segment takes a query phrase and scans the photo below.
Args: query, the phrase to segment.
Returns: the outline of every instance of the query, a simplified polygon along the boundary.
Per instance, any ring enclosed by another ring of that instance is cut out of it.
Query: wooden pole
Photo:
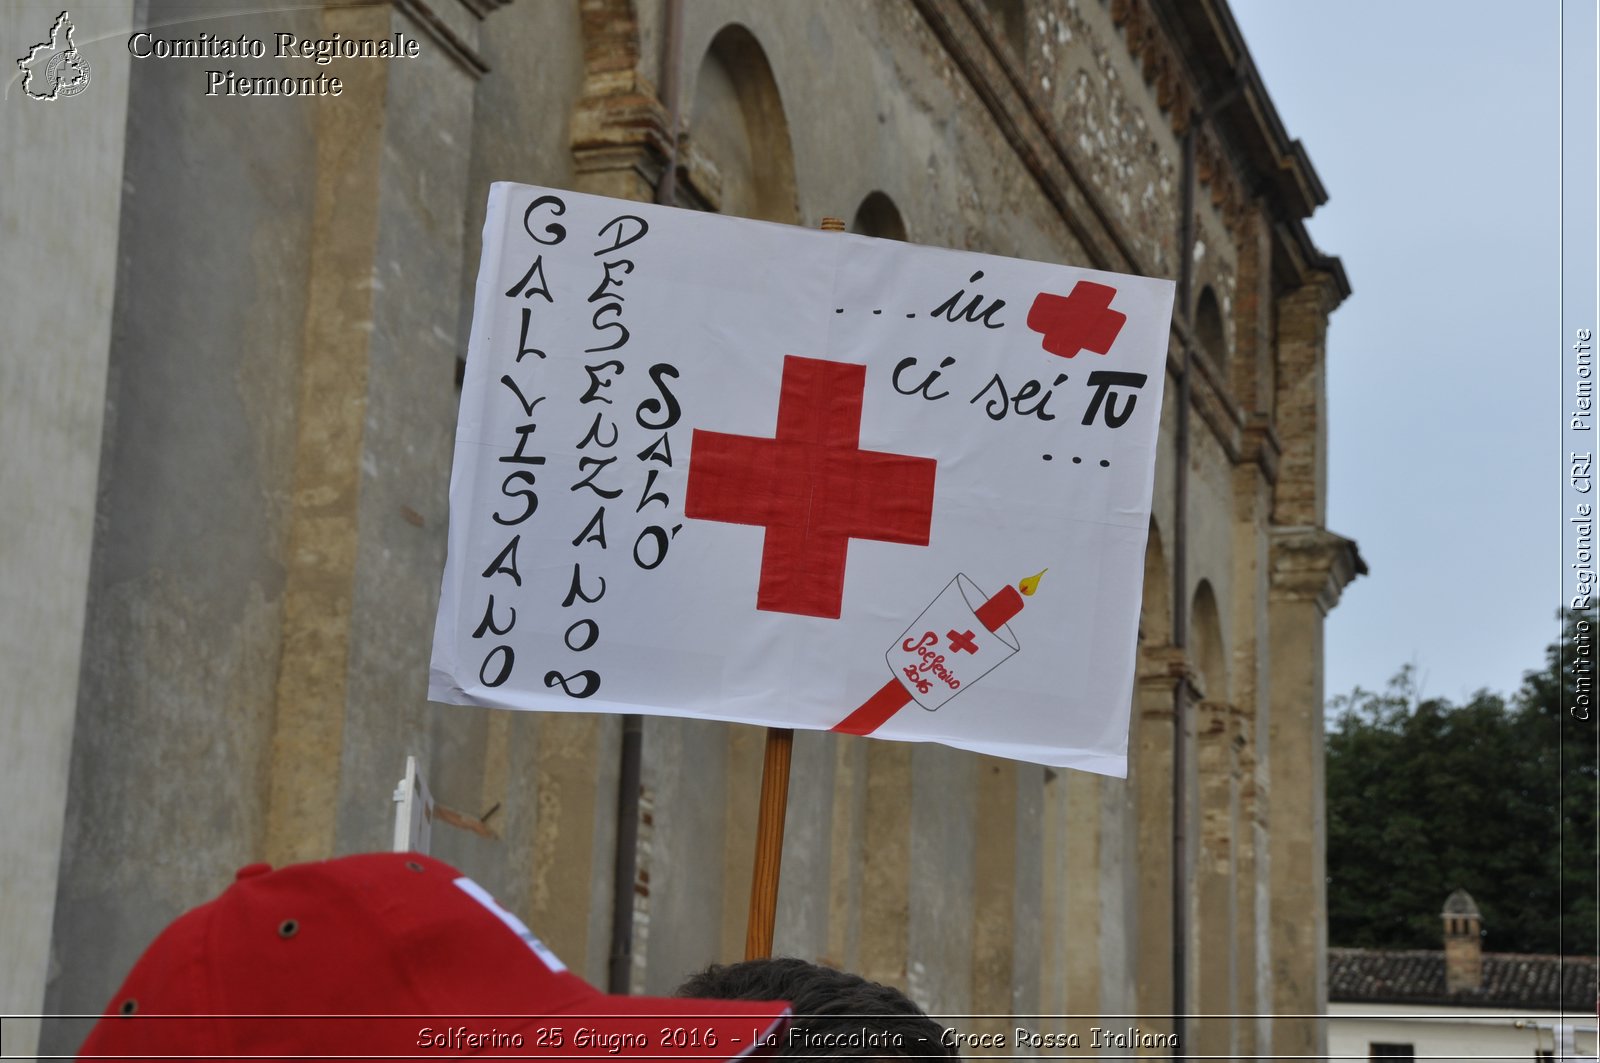
[[[751,895],[747,927],[746,960],[770,956],[773,941],[794,730],[785,728],[767,728]]]
[[[794,731],[790,729],[768,727],[766,737],[750,902],[748,915],[745,960],[770,957],[773,942]],[[846,230],[842,219],[825,217],[820,226],[824,231],[842,232]]]

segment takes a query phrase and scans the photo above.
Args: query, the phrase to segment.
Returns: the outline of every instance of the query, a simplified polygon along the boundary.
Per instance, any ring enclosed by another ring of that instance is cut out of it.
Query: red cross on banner
[[[689,518],[765,527],[757,609],[832,618],[840,616],[849,539],[868,539],[919,546],[928,545],[933,504],[936,462],[929,458],[859,449],[859,439],[866,366],[786,355],[774,439],[694,430],[684,506]]]
[[[1071,359],[1081,350],[1089,350],[1102,355],[1107,354],[1126,321],[1126,314],[1108,308],[1117,288],[1088,281],[1078,281],[1066,297],[1043,292],[1037,295],[1027,317],[1027,328],[1044,334],[1042,345],[1047,352]]]

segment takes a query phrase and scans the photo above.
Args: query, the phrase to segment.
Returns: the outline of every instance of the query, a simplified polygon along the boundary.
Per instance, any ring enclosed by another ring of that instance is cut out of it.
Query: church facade
[[[428,704],[424,693],[445,536],[456,404],[488,183],[510,180],[814,227],[832,215],[860,234],[1176,279],[1126,779],[1057,771],[945,749],[806,732],[796,735],[774,947],[898,985],[965,1031],[1013,1036],[1017,1027],[1129,1053],[1291,1057],[1325,1053],[1321,624],[1363,565],[1354,543],[1326,529],[1327,318],[1351,290],[1339,261],[1315,247],[1303,223],[1327,196],[1304,148],[1285,131],[1224,0],[815,0],[377,0],[302,7],[149,0],[74,9],[89,81],[73,99],[8,102],[7,152],[20,180],[3,194],[8,249],[75,264],[71,278],[35,269],[6,297],[7,361],[0,432],[11,512],[0,519],[19,577],[5,593],[0,664],[28,694],[7,709],[0,794],[27,817],[1,841],[0,1011],[26,1014],[97,1013],[143,946],[177,913],[217,893],[237,867],[390,847],[395,783],[415,755],[436,798],[476,827],[433,826],[433,851],[482,882],[593,983],[663,994],[699,965],[743,956],[763,743],[760,729],[664,718],[521,714]],[[278,38],[417,42],[414,55],[277,54]],[[58,11],[29,0],[0,15],[7,41],[42,35]],[[84,1026],[52,1021],[22,1027],[49,1053],[73,1053]],[[203,34],[265,42],[264,55],[178,54]]]

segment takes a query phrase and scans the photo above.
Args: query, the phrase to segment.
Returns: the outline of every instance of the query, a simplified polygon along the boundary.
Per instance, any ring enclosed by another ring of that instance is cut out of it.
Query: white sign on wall
[[[430,852],[432,823],[436,804],[413,755],[407,755],[405,773],[397,785],[392,798],[395,805],[395,819],[393,837],[393,851],[400,852],[412,851],[426,854]]]
[[[492,186],[453,464],[448,558],[434,641],[430,695],[435,701],[536,710],[653,713],[929,741],[1039,763],[1124,775],[1140,598],[1173,286],[1164,281],[757,222],[513,184]]]

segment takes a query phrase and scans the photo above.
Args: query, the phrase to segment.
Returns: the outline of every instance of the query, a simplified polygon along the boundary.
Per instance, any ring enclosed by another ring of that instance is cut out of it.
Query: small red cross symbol
[[[1117,290],[1110,286],[1079,280],[1067,297],[1046,293],[1039,293],[1029,311],[1026,324],[1029,328],[1044,335],[1042,346],[1047,352],[1071,359],[1081,350],[1089,350],[1102,355],[1107,353],[1126,321],[1126,314],[1108,308]]]
[[[952,630],[946,633],[952,653],[964,651],[975,655],[977,646],[974,640],[974,633],[970,630],[959,632]]]
[[[765,527],[757,606],[760,610],[839,618],[849,539],[859,538],[921,546],[928,545],[936,464],[935,459],[859,449],[859,433],[866,375],[866,366],[786,355],[783,371],[775,439],[694,430],[684,511],[691,518]]]

